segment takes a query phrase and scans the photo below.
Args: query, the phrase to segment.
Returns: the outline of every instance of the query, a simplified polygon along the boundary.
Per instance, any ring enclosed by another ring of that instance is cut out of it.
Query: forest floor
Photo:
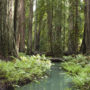
[[[64,56],[64,59],[67,59],[67,62],[63,62],[62,65],[62,67],[65,71],[66,69],[67,74],[72,77],[73,82],[75,83],[75,87],[79,89],[77,90],[90,90],[90,56],[78,55],[76,56],[72,57],[74,56]]]
[[[3,60],[0,60],[0,88],[3,87],[13,86],[14,87],[16,86],[25,84],[32,81],[37,81],[37,79],[41,79],[40,78],[45,76],[46,75],[46,71],[50,69],[51,65],[51,63],[48,59],[47,61],[46,58],[44,55],[40,56],[41,55],[31,56],[31,57],[22,53],[19,54],[19,55],[21,59],[21,60],[18,59],[13,57],[13,60],[11,61],[7,61],[7,62]],[[2,90],[1,88],[0,90]]]

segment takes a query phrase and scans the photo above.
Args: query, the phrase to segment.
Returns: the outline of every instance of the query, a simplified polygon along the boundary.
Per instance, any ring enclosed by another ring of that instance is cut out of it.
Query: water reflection
[[[62,69],[59,69],[60,64],[56,63],[53,67],[52,65],[52,68],[50,72],[49,73],[50,76],[46,79],[39,80],[41,81],[39,83],[35,83],[35,82],[29,84],[22,87],[17,88],[14,90],[73,90],[72,87],[71,82],[72,84],[71,80],[72,82],[71,78],[66,75]]]

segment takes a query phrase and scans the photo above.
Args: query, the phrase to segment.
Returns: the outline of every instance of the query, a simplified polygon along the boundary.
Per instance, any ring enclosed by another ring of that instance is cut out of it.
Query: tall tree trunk
[[[70,2],[70,6],[69,13],[70,14],[69,17],[69,37],[68,41],[69,39],[68,44],[68,53],[73,53],[74,51],[74,30],[73,32],[74,28],[74,11],[72,5],[73,7],[73,2]]]
[[[16,42],[16,48],[17,52],[19,52],[19,48],[20,38],[20,32],[19,27],[20,23],[19,25],[20,17],[20,12],[19,14],[20,10],[20,0],[16,0],[15,5],[15,10],[14,23],[14,27],[16,35],[16,40],[15,38]]]
[[[85,37],[86,39],[85,38],[86,42],[85,40],[86,46],[86,53],[89,53],[90,55],[90,0],[86,0],[87,4],[86,3],[87,7],[87,18],[86,16],[87,20],[86,18],[87,22],[87,28]]]
[[[90,0],[84,0],[85,2],[85,12],[84,10],[85,14],[85,23],[84,32],[83,39],[81,47],[81,51],[84,53],[90,54]]]
[[[25,5],[24,0],[16,0],[15,7],[15,18],[14,16],[15,20],[15,25],[14,25],[16,33],[16,42],[17,52],[20,52],[18,51],[23,52],[24,52],[25,48],[25,8],[24,3]]]
[[[39,51],[40,45],[40,34],[41,32],[42,20],[39,22],[39,29],[36,36],[37,36],[36,41],[36,51]]]
[[[75,1],[76,5],[75,3],[75,10],[76,8],[75,13],[76,13],[75,18],[75,53],[79,52],[78,51],[78,48],[79,36],[78,37],[79,33],[78,22],[78,12],[79,14],[78,9],[78,4],[79,6],[78,2],[79,4],[78,0]]]
[[[78,5],[79,1],[77,0],[73,1],[71,1],[70,4],[70,9],[69,22],[69,40],[68,49],[68,53],[72,53],[70,54],[74,53],[74,54],[78,52],[78,47],[79,37],[79,33],[78,22],[78,18],[79,12],[78,11],[78,7],[79,3]]]
[[[84,12],[85,20],[84,29],[83,38],[80,50],[80,52],[84,53],[82,54],[86,53],[86,45],[85,40],[87,28],[87,4],[86,0],[84,0],[85,4]]]
[[[1,16],[0,19],[0,25],[1,23],[0,28],[0,33],[1,31],[0,36],[0,54],[5,57],[12,56],[17,56],[17,54],[15,44],[15,33],[14,29],[15,31],[14,26],[14,14],[15,6],[14,8],[15,3],[14,5],[15,1],[13,0],[1,0],[0,3],[1,4],[0,7],[1,10],[0,15]]]
[[[52,39],[52,24],[53,14],[53,10],[51,1],[49,1],[51,0],[47,1],[47,7],[49,7],[47,11],[47,15],[48,25],[48,33],[50,46],[50,51],[53,55],[53,50],[52,41],[53,37]]]
[[[25,0],[20,0],[20,13],[19,11],[20,15],[20,22],[19,20],[20,28],[19,26],[20,34],[20,39],[19,50],[20,52],[24,52],[25,50]]]
[[[37,0],[35,0],[36,7],[35,16],[35,24],[34,37],[34,50],[37,51],[36,45],[37,43],[37,25],[38,27],[37,22]]]
[[[29,26],[28,37],[27,50],[27,54],[32,54],[32,31],[33,19],[33,0],[30,0],[30,9],[29,22]]]

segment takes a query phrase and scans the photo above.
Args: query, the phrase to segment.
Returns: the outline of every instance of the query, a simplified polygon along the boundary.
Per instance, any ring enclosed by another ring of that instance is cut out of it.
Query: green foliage
[[[88,56],[78,55],[74,57],[70,56],[66,56],[68,57],[64,56],[64,58],[70,61],[62,63],[62,67],[67,71],[70,76],[72,76],[73,80],[73,81],[77,87],[78,87],[83,90],[86,90],[84,89],[89,90],[90,90],[90,57]]]
[[[22,53],[20,53],[21,60],[15,59],[14,58],[13,62],[7,61],[9,62],[1,61],[0,59],[0,79],[1,79],[5,82],[3,83],[9,82],[7,83],[18,84],[22,81],[22,82],[28,79],[29,80],[33,80],[37,78],[39,78],[43,76],[47,70],[49,70],[51,66],[51,62],[49,60],[48,61],[44,55],[40,56],[40,55],[35,56],[31,56],[31,57],[26,55]]]
[[[64,69],[69,71],[72,75],[74,75],[81,71],[82,67],[81,66],[76,64],[72,62],[67,62],[69,63],[65,62],[65,63],[61,65],[64,65]]]
[[[67,56],[63,56],[64,59],[67,60],[72,60],[74,58],[72,56],[68,56],[67,58]]]

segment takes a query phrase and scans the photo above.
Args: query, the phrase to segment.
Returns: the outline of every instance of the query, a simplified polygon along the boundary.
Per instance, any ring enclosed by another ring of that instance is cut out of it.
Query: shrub
[[[65,59],[69,61],[62,63],[62,67],[66,70],[71,77],[72,77],[73,81],[77,87],[78,87],[82,90],[86,90],[84,89],[89,90],[90,90],[90,60],[89,56],[78,55],[74,57],[71,56],[67,57],[69,56],[64,56]]]
[[[44,55],[40,56],[40,55],[35,56],[31,56],[31,57],[22,53],[18,54],[20,55],[21,60],[19,60],[15,58],[14,59],[12,62],[10,61],[7,62],[0,60],[0,78],[4,83],[19,84],[20,81],[25,81],[26,79],[31,80],[35,80],[33,79],[39,78],[43,76],[47,70],[49,70],[51,66],[51,62],[49,60],[48,61]]]

